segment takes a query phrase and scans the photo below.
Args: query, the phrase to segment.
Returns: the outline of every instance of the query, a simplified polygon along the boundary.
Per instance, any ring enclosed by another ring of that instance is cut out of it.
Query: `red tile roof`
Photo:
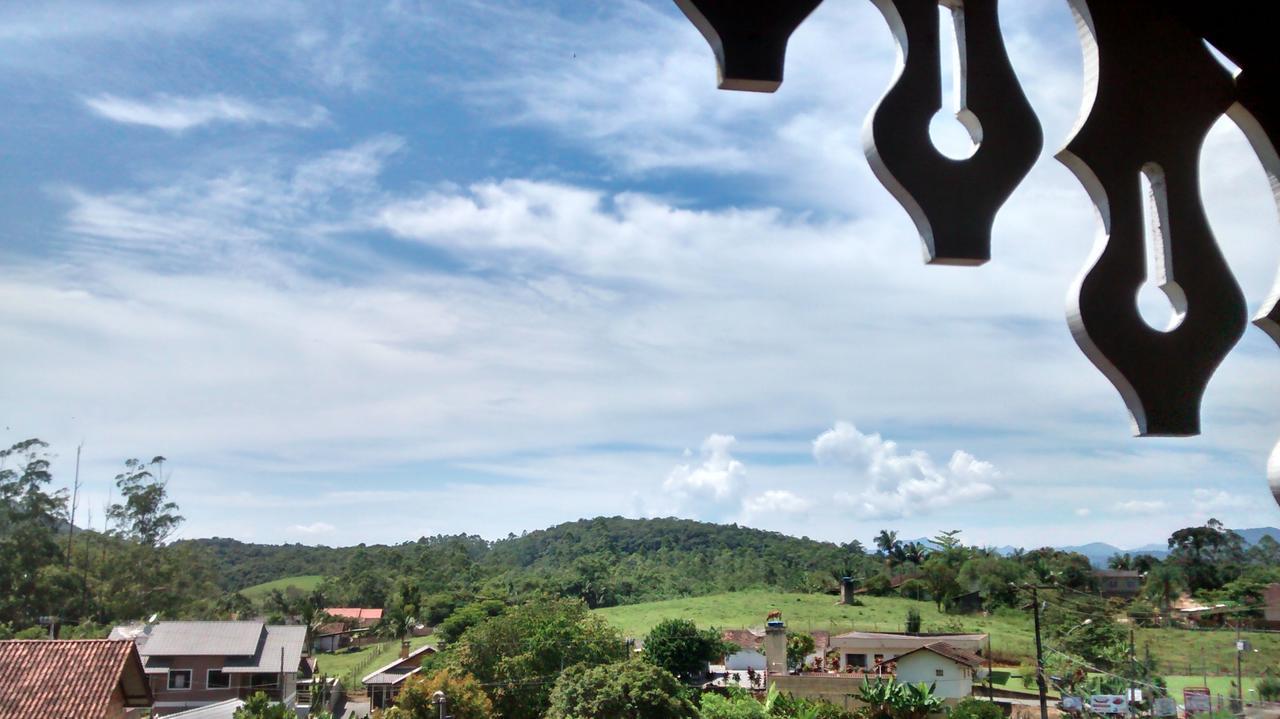
[[[127,640],[0,640],[0,717],[39,717],[43,719],[94,719],[107,716],[113,693],[118,688],[122,691],[125,707],[150,707],[154,700],[134,644]]]
[[[923,651],[927,651],[948,659],[954,662],[974,668],[981,666],[983,659],[977,655],[957,648],[945,642],[934,642],[910,651],[891,659],[886,660],[880,664],[885,665],[899,662],[908,655]]]
[[[382,618],[383,609],[377,608],[336,607],[323,609],[325,613],[336,618],[341,618],[359,621],[364,620],[378,620]]]

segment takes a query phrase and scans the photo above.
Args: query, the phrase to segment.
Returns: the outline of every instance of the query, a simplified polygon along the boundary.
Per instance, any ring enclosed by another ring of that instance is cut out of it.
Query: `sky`
[[[1088,195],[1053,154],[1069,138],[1083,95],[1081,44],[1062,0],[1004,2],[1001,19],[1012,63],[1044,128],[1044,153],[995,221],[992,261],[981,268],[925,266],[915,226],[868,169],[862,146],[862,122],[892,80],[897,55],[888,27],[871,2],[828,0],[792,36],[783,85],[775,95],[718,91],[709,46],[670,1],[401,0],[351,3],[272,0],[56,1],[0,4],[0,409],[0,445],[36,436],[51,443],[57,485],[71,484],[79,444],[84,491],[77,523],[100,526],[114,477],[128,457],[166,456],[163,475],[186,520],[179,536],[348,545],[460,532],[498,538],[592,515],[675,516],[740,524],[832,541],[869,540],[882,527],[912,538],[958,528],[970,544],[1034,546],[1104,541],[1124,547],[1163,542],[1172,530],[1216,518],[1233,527],[1280,525],[1266,482],[1267,458],[1280,433],[1280,351],[1252,326],[1209,384],[1198,438],[1134,438],[1122,398],[1074,345],[1065,318],[1066,292],[1087,261],[1100,229]],[[1206,139],[1200,161],[1206,213],[1253,312],[1268,296],[1280,264],[1276,207],[1264,172],[1238,128],[1222,119]],[[959,124],[944,111],[936,122],[938,147],[957,153]],[[1143,315],[1162,326],[1170,311],[1144,287]]]

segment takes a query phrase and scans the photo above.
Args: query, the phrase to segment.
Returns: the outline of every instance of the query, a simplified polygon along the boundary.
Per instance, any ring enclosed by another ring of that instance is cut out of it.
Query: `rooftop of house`
[[[400,658],[386,665],[375,670],[362,678],[362,684],[393,684],[398,683],[419,670],[419,666],[407,664],[427,653],[435,653],[435,649],[430,646],[423,646],[410,652],[406,657]]]
[[[221,670],[226,673],[297,672],[305,644],[306,627],[299,625],[266,625],[260,622],[227,621],[189,622],[165,622],[155,625],[147,642],[141,648],[147,673],[166,673],[176,657],[208,656],[224,658]]]
[[[983,662],[982,658],[972,653],[961,650],[945,642],[937,641],[909,651],[893,659],[882,662],[878,666],[891,662],[897,663],[909,656],[922,652],[929,652],[972,668],[980,667]]]
[[[964,641],[985,641],[989,635],[982,633],[967,634],[945,633],[909,633],[852,631],[831,637],[834,639],[866,639],[870,640],[899,639],[903,640],[912,639],[918,639],[925,643],[932,641],[941,641],[946,638]]]
[[[325,613],[332,617],[350,620],[361,621],[376,621],[382,619],[383,609],[379,608],[336,607],[324,608]]]
[[[233,719],[235,712],[244,706],[245,702],[239,698],[223,701],[172,714],[166,715],[166,719]]]
[[[1141,571],[1134,570],[1100,569],[1092,571],[1095,576],[1101,578],[1129,578],[1140,579],[1143,575]]]
[[[764,638],[764,634],[748,629],[731,629],[721,631],[721,637],[723,641],[731,643],[745,650],[759,649],[763,642]]]
[[[113,692],[121,687],[126,707],[150,707],[154,700],[135,647],[131,640],[26,640],[0,641],[0,717],[39,717],[43,719],[87,719],[106,716]]]

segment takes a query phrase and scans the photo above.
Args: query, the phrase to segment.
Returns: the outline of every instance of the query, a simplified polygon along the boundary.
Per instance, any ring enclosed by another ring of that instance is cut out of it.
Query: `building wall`
[[[898,682],[913,684],[922,682],[934,685],[934,694],[945,699],[958,699],[971,695],[973,688],[973,669],[928,651],[914,653],[897,660],[896,678]]]
[[[1264,603],[1265,601],[1264,616],[1265,620],[1270,623],[1280,623],[1280,583],[1274,583],[1267,586],[1264,592]]]
[[[191,690],[168,690],[168,674],[149,674],[148,678],[155,698],[154,712],[158,715],[184,710],[239,697],[243,688],[250,685],[252,674],[230,674],[231,683],[228,688],[209,689],[207,685],[207,671],[213,669],[220,669],[225,663],[225,657],[198,656],[194,657],[175,657],[171,665],[172,670],[190,669],[192,673]],[[296,686],[296,673],[285,673],[285,698]]]
[[[797,698],[820,699],[849,710],[856,709],[863,705],[855,697],[863,682],[861,677],[855,677],[821,674],[800,675],[769,675],[768,686],[776,686],[779,692],[790,694]]]

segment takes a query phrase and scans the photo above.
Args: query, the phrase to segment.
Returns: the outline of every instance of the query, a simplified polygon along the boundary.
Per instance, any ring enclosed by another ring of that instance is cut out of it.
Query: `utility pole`
[[[1131,663],[1130,671],[1131,673],[1129,684],[1129,693],[1128,700],[1131,704],[1135,699],[1135,685],[1138,669],[1137,670],[1135,639],[1135,630],[1131,625],[1130,630],[1130,637],[1129,648]]]
[[[1242,715],[1244,711],[1242,676],[1242,658],[1244,647],[1244,643],[1241,636],[1241,623],[1242,619],[1238,616],[1236,622],[1236,648],[1237,652],[1236,663],[1236,673],[1237,699]]]
[[[1041,637],[1040,604],[1038,598],[1038,587],[1033,584],[1030,588],[1032,593],[1036,656],[1036,679],[1038,688],[1041,719],[1048,719],[1047,694],[1047,688],[1044,673],[1043,651]]]

